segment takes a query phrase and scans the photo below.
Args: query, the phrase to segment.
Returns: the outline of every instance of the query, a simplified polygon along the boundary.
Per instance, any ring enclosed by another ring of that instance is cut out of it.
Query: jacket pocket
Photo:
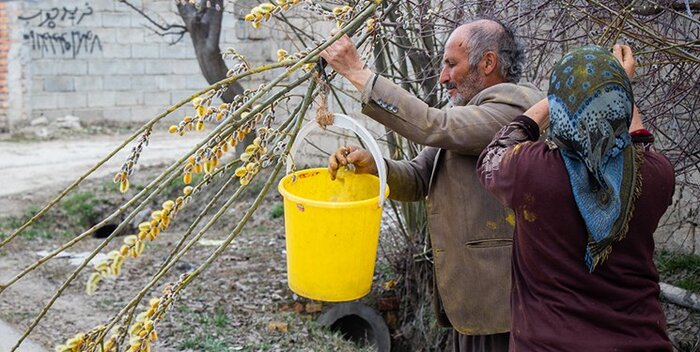
[[[497,247],[510,246],[513,242],[511,238],[492,238],[490,239],[482,239],[469,241],[465,243],[465,246],[471,248],[484,248]]]

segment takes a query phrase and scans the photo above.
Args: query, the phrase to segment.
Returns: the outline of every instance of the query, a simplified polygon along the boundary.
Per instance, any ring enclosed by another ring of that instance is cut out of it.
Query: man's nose
[[[449,82],[449,75],[446,68],[444,66],[441,70],[439,78],[440,83],[444,85],[445,84],[448,82]]]

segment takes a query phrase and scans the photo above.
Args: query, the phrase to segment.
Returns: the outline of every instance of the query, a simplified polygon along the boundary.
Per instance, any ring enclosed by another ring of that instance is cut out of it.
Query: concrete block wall
[[[9,110],[6,97],[2,95],[8,84],[3,83],[7,76],[4,50],[13,46],[20,54],[15,60],[21,62],[15,84],[22,95],[15,105],[22,113],[11,117],[11,124],[0,118],[0,129],[4,125],[24,126],[34,119],[43,116],[51,120],[67,115],[74,115],[89,123],[98,123],[105,120],[124,121],[146,121],[172,104],[208,85],[201,74],[189,35],[185,34],[180,42],[171,46],[167,38],[155,34],[146,19],[126,5],[114,0],[69,1],[45,0],[41,1],[12,1],[0,3],[0,110],[0,116]],[[254,4],[239,0],[233,6],[228,2],[223,26],[221,48],[235,47],[253,63],[269,63],[277,46],[270,42],[269,30],[255,31],[235,13],[245,14]],[[164,23],[182,24],[173,0],[138,0],[130,2]],[[14,41],[10,41],[6,32],[7,23],[19,33]],[[258,86],[266,77],[261,77],[243,83]],[[3,14],[4,6],[13,7],[14,14]]]
[[[84,123],[99,124],[105,121],[128,122],[145,122],[175,103],[208,85],[201,73],[189,35],[185,34],[178,43],[170,45],[169,38],[155,34],[148,20],[123,3],[113,0],[44,0],[0,2],[0,130],[3,125],[20,128],[36,118],[44,117],[51,121],[67,115],[78,116]],[[295,34],[289,31],[285,24],[269,21],[257,30],[241,19],[260,2],[253,0],[226,1],[220,44],[222,50],[232,47],[254,65],[266,64],[275,61],[277,48],[282,48],[291,53],[302,49]],[[155,20],[170,24],[182,24],[173,0],[130,0],[132,4],[143,10]],[[335,23],[310,19],[297,7],[284,14],[296,26],[318,38],[326,37]],[[246,88],[256,88],[283,71],[278,70],[256,75],[241,82]],[[337,135],[320,133],[314,137],[315,145],[323,145],[326,153],[340,145]],[[9,84],[3,85],[3,68],[14,64],[14,76],[8,78]],[[312,148],[314,163],[325,163],[325,153]],[[3,47],[15,52],[9,64],[3,65]],[[359,109],[359,104],[341,95],[348,110]],[[8,85],[15,98],[8,103],[2,94]],[[171,122],[193,112],[186,110],[172,114]],[[341,111],[336,103],[331,99],[331,111]],[[14,33],[4,34],[7,22]],[[348,83],[344,88],[354,91]],[[373,130],[384,130],[376,125]]]

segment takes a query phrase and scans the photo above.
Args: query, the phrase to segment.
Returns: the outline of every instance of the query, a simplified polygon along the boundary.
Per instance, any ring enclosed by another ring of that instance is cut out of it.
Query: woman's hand
[[[627,74],[630,81],[632,80],[636,69],[636,61],[630,47],[626,45],[617,44],[613,46],[613,54],[618,60],[624,69]]]
[[[618,60],[623,67],[628,76],[629,79],[632,80],[636,69],[636,61],[630,47],[626,45],[615,44],[613,48],[613,54]],[[644,128],[639,111],[635,103],[633,110],[629,131],[631,132],[642,129]]]

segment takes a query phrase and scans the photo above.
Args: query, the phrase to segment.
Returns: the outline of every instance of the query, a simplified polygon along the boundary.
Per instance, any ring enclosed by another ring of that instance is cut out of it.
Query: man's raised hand
[[[335,71],[347,79],[360,92],[363,90],[366,83],[372,76],[372,71],[366,68],[353,42],[347,35],[344,35],[333,43],[323,51],[320,54]],[[331,36],[335,34],[337,30],[331,31]]]

